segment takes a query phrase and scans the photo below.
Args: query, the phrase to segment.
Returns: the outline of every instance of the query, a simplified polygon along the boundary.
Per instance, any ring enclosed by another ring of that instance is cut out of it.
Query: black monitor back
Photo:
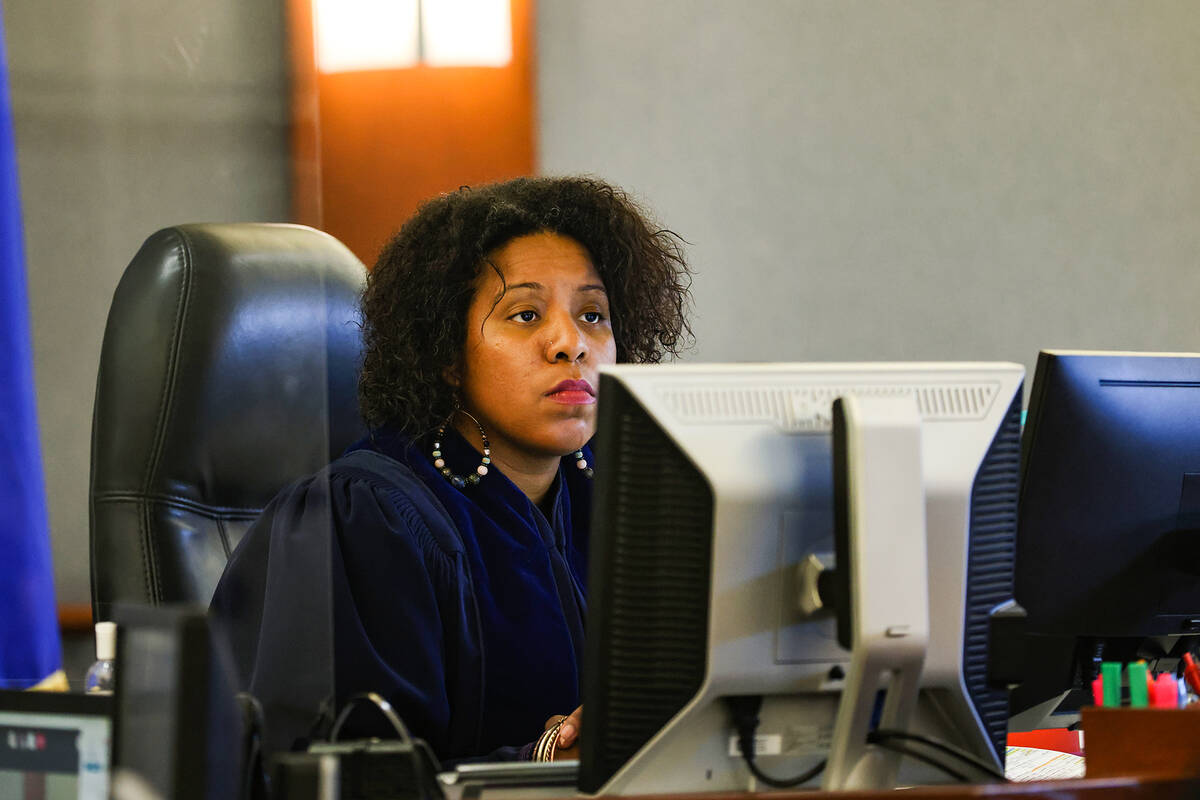
[[[1015,584],[1017,601],[1026,609],[1029,634],[1102,639],[1200,633],[1200,355],[1058,352],[1039,354],[1024,438]]]

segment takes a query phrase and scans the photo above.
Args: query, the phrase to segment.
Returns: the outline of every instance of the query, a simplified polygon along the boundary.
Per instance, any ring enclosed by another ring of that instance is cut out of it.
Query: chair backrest
[[[304,226],[244,223],[181,225],[154,233],[133,258],[115,291],[104,336],[94,407],[89,501],[93,613],[97,620],[110,618],[113,604],[155,605],[180,602],[207,605],[233,548],[267,502],[287,483],[321,468],[365,432],[357,411],[356,383],[361,347],[358,303],[365,280],[365,267],[345,246],[326,234]]]

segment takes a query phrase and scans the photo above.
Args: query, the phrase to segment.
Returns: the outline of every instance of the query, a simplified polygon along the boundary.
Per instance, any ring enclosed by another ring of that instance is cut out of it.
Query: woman
[[[587,443],[595,431],[598,367],[618,361],[652,362],[677,351],[690,334],[686,319],[688,271],[674,234],[652,227],[627,195],[595,179],[539,177],[463,190],[426,202],[386,247],[369,278],[363,301],[365,351],[359,386],[361,408],[371,434],[322,472],[287,488],[270,504],[236,550],[213,599],[213,614],[227,625],[244,687],[265,703],[270,747],[286,746],[303,728],[317,701],[333,692],[339,704],[354,692],[375,691],[389,700],[414,735],[426,739],[441,759],[544,757],[534,743],[549,717],[577,709],[555,736],[564,748],[576,743],[579,712],[591,468]]]

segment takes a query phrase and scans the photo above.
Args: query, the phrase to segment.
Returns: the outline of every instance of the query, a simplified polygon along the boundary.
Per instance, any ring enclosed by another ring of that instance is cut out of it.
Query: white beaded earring
[[[487,475],[490,463],[490,445],[484,429],[477,419],[461,408],[456,408],[439,427],[436,433],[432,453],[433,465],[457,488],[463,488],[468,485],[477,485],[482,477]],[[457,475],[447,466],[441,446],[445,430],[454,413],[462,413],[474,422],[479,431],[483,446],[483,455],[480,465],[476,467],[475,471],[464,476]]]
[[[589,465],[581,449],[575,452],[572,457],[575,459],[575,464],[578,469],[582,470],[586,478],[592,478],[594,474],[594,470]]]

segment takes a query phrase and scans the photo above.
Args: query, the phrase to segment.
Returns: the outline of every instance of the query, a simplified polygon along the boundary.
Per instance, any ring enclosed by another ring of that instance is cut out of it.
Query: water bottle
[[[89,693],[111,694],[115,686],[116,624],[112,622],[100,622],[95,624],[96,650],[97,661],[89,668],[85,680],[85,691]]]

